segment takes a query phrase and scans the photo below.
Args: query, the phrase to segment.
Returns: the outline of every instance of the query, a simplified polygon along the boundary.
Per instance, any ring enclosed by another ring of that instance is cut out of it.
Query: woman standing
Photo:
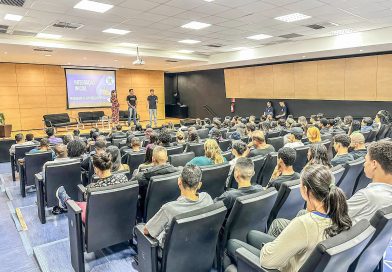
[[[112,90],[111,94],[111,98],[110,100],[112,104],[111,108],[112,112],[112,121],[114,124],[118,124],[119,122],[119,109],[120,105],[118,101],[117,94],[116,90]]]

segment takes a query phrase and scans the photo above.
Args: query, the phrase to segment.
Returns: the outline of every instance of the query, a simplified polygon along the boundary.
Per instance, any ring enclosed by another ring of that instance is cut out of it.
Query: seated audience
[[[343,118],[343,122],[342,127],[346,128],[344,129],[347,130],[351,127],[353,121],[354,121],[352,116],[350,115],[348,115]]]
[[[307,120],[305,116],[302,116],[298,117],[297,123],[301,126],[304,131],[306,131],[306,128],[308,124]]]
[[[67,149],[68,157],[71,158],[76,159],[80,159],[80,160],[84,159],[85,152],[86,150],[86,146],[84,142],[80,140],[75,139],[67,144]]]
[[[293,148],[304,146],[303,142],[301,141],[303,136],[303,131],[301,127],[294,127],[292,128],[291,128],[289,133],[287,135],[287,143],[283,146]]]
[[[350,128],[349,126],[348,134],[350,135],[354,133],[360,132],[361,130],[361,125],[360,121],[356,120],[353,120],[351,123]]]
[[[256,130],[252,135],[252,142],[254,149],[251,150],[249,154],[250,157],[252,157],[260,155],[264,155],[264,156],[270,153],[275,151],[274,147],[271,145],[266,143],[265,136],[263,132],[259,130]]]
[[[337,117],[333,119],[333,126],[331,132],[334,135],[340,134],[344,134],[347,132],[341,128],[345,128],[344,127],[343,123],[340,117]]]
[[[364,135],[358,132],[350,135],[351,142],[350,146],[352,149],[352,151],[350,153],[353,157],[355,160],[362,157],[363,159],[367,153],[367,150],[365,144],[365,140]]]
[[[365,117],[362,119],[361,126],[361,133],[365,133],[369,132],[373,130],[373,121],[371,117]]]
[[[136,153],[143,151],[143,147],[142,149],[141,144],[140,138],[137,137],[133,137],[131,141],[131,150],[129,151]]]
[[[313,126],[312,126],[307,129],[307,137],[309,141],[310,144],[317,143],[321,142],[321,136],[320,131],[317,127]]]
[[[128,135],[122,131],[122,127],[119,123],[118,126],[117,124],[113,133],[112,131],[111,137],[112,139],[119,138],[124,138]]]
[[[52,152],[52,156],[54,160],[55,156],[54,152],[51,149],[49,145],[49,141],[48,138],[42,138],[40,141],[40,145],[37,147],[29,151],[28,153],[32,154],[37,153],[45,152],[50,151]]]
[[[204,166],[218,164],[223,163],[227,160],[221,155],[221,150],[216,140],[211,139],[207,139],[204,144],[204,148],[205,154],[204,156],[199,156],[194,158],[186,164],[191,164],[199,166]]]
[[[49,143],[53,145],[61,143],[63,143],[63,140],[62,139],[55,136],[55,131],[53,127],[47,127],[45,131],[48,137]]]
[[[230,181],[231,175],[234,169],[235,164],[238,159],[243,157],[247,157],[249,153],[249,150],[246,144],[243,142],[239,140],[235,141],[232,144],[231,152],[234,157],[230,162],[229,160],[230,167],[229,174],[228,172],[228,177],[226,183],[226,185],[227,187]]]
[[[386,110],[380,110],[376,115],[375,119],[374,120],[376,125],[376,129],[380,129],[382,125],[389,125],[392,121],[392,117],[388,111]]]
[[[349,136],[346,134],[339,134],[335,136],[334,137],[334,146],[333,146],[336,152],[335,156],[331,161],[332,166],[336,166],[341,164],[345,164],[347,162],[354,160],[353,156],[347,152],[351,141]]]
[[[200,139],[198,134],[196,130],[190,130],[192,131],[188,131],[188,140],[186,144],[186,146],[184,150],[184,152],[189,152],[189,145],[192,144],[196,144],[200,142]]]
[[[106,149],[106,145],[105,141],[99,140],[100,141],[96,141],[94,145],[94,151],[90,152],[90,156],[84,159],[81,164],[81,168],[86,171],[89,171],[90,165],[90,164],[92,161],[92,157],[95,153],[96,154],[104,153]]]
[[[184,132],[180,131],[179,131],[177,132],[176,133],[176,142],[178,145],[182,145],[186,144],[185,136]]]
[[[257,184],[252,186],[251,181],[254,174],[255,174],[253,161],[249,158],[241,157],[236,160],[234,168],[234,178],[238,184],[238,189],[229,189],[220,196],[214,199],[215,202],[219,201],[223,201],[225,205],[228,210],[232,208],[237,198],[238,197],[259,192],[263,190],[262,186]]]
[[[217,141],[217,143],[218,143],[223,140],[222,135],[220,130],[216,128],[212,128],[210,131],[209,136],[210,139],[213,139]]]
[[[284,147],[279,149],[277,159],[277,164],[272,175],[267,187],[275,187],[279,192],[280,187],[283,182],[289,181],[296,180],[300,178],[300,174],[294,171],[293,166],[296,159],[296,151],[292,148],[288,147]]]
[[[128,182],[128,180],[124,174],[112,174],[111,170],[112,166],[112,160],[111,156],[109,152],[104,152],[93,155],[93,159],[93,164],[95,175],[99,177],[97,181],[86,186],[86,191],[92,188],[103,187],[109,187],[118,184]],[[56,192],[56,196],[59,201],[59,209],[58,213],[67,212],[67,202],[70,198],[67,193],[63,186],[60,186]],[[82,220],[85,224],[86,220],[87,200],[82,202],[75,202],[81,208],[82,212]]]
[[[9,148],[9,153],[12,157],[14,155],[15,151],[15,147],[18,146],[23,145],[27,145],[29,144],[25,144],[24,137],[23,139],[23,134],[21,133],[19,133],[15,135],[15,144],[11,145],[10,150]]]
[[[254,122],[250,122],[246,124],[246,134],[249,139],[253,138],[252,137],[253,132],[256,131],[256,126]]]
[[[150,167],[154,166],[153,161],[153,151],[156,146],[157,145],[151,144],[146,147],[146,151],[145,158],[143,163],[139,165],[138,169],[134,172],[134,176],[135,175],[141,171]]]
[[[175,201],[169,202],[163,205],[160,209],[146,224],[144,228],[144,234],[155,238],[159,241],[159,245],[163,247],[166,235],[172,221],[175,216],[184,213],[203,208],[213,204],[213,201],[209,195],[205,192],[197,193],[201,186],[202,173],[200,167],[193,165],[188,165],[184,167],[178,180],[178,184],[181,194],[179,198]]]
[[[132,134],[131,134],[129,135],[128,135],[126,139],[125,146],[122,146],[120,149],[121,156],[122,156],[132,148],[132,147],[131,143],[133,138],[134,138],[136,137]]]
[[[165,147],[170,147],[172,146],[171,141],[171,136],[168,130],[164,129],[162,129],[158,135],[159,145]]]
[[[323,134],[329,134],[330,132],[330,130],[328,126],[328,119],[324,118],[323,118],[321,119],[320,120],[320,124],[319,122],[320,129],[320,133]]]
[[[111,171],[114,172],[126,170],[130,171],[129,170],[129,166],[126,164],[121,164],[121,156],[119,148],[116,146],[110,146],[106,148],[106,152],[109,152],[111,156],[112,162],[112,166]]]
[[[34,135],[35,134],[29,133],[27,134],[26,135],[24,144],[28,145],[39,144],[39,141],[35,140]]]
[[[73,139],[76,140],[80,140],[84,141],[86,140],[85,138],[80,136],[80,130],[78,129],[74,129],[73,132]]]
[[[66,145],[74,139],[73,135],[69,134],[65,134],[67,135],[64,135],[63,140],[63,144]]]
[[[244,247],[256,255],[260,257],[260,265],[265,268],[270,269],[275,269],[283,272],[298,271],[311,254],[318,243],[330,237],[334,237],[338,234],[351,228],[352,223],[348,215],[348,210],[345,196],[341,189],[335,185],[333,176],[331,172],[327,167],[320,165],[311,165],[305,167],[301,175],[301,194],[306,202],[306,208],[307,212],[303,215],[293,219],[277,238],[258,231],[252,231],[248,233],[247,240],[248,244],[238,240],[231,239],[228,243],[228,254],[234,262],[236,261],[235,252],[239,247]]]
[[[324,144],[312,144],[309,148],[307,156],[308,161],[307,165],[319,164],[331,168],[332,166],[329,159],[328,155],[328,151]]]

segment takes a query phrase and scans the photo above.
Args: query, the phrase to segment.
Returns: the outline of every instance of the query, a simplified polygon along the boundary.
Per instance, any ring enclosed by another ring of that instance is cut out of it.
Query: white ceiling
[[[13,7],[0,4],[0,24],[9,26],[7,34],[0,34],[0,61],[41,63],[115,67],[132,67],[134,48],[125,48],[117,45],[121,42],[138,43],[147,64],[144,69],[160,69],[170,71],[180,71],[229,65],[232,61],[239,66],[243,60],[247,64],[260,61],[264,56],[261,52],[276,50],[274,56],[295,54],[295,52],[279,52],[283,45],[294,50],[297,44],[304,48],[318,39],[336,39],[330,35],[333,30],[351,29],[355,32],[359,33],[392,27],[392,0],[217,0],[210,2],[199,0],[95,0],[100,2],[115,5],[112,9],[102,14],[72,8],[80,0],[27,0],[23,7]],[[50,41],[54,46],[37,43],[44,41],[33,37],[13,35],[17,31],[37,33],[41,32],[62,35],[60,40]],[[273,18],[297,12],[308,15],[313,18],[291,23],[284,23]],[[51,26],[58,21],[84,24],[82,28],[75,30],[60,29]],[[185,29],[180,26],[190,22],[195,21],[212,24],[209,28],[198,30]],[[254,58],[241,58],[241,54],[232,49],[239,47],[253,48],[261,54],[254,54]],[[129,34],[121,36],[101,32],[108,28],[131,30]],[[324,23],[331,22],[338,25],[318,30],[309,29],[306,25]],[[20,22],[8,21],[3,19],[6,13],[16,14],[25,16]],[[245,37],[261,33],[274,37],[256,42]],[[50,57],[44,57],[45,53],[33,53],[32,48],[47,47],[53,50]],[[185,39],[201,40],[201,44],[189,45],[181,44],[177,41]],[[286,39],[278,36],[293,33],[304,35],[293,39]],[[182,49],[195,50],[194,54],[180,54],[175,52]],[[210,48],[210,44],[223,45],[219,48]],[[168,59],[180,61],[175,63],[167,63]],[[320,50],[310,49],[299,54]],[[352,47],[369,45],[359,43]],[[326,51],[340,48],[322,48]]]

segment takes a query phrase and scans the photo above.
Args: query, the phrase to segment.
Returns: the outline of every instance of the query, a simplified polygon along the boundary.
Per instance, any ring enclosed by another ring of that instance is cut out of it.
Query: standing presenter
[[[112,116],[112,123],[117,124],[119,123],[119,111],[120,105],[118,101],[117,94],[116,90],[112,90],[111,94],[111,98],[110,101],[112,105],[111,104]]]
[[[150,123],[150,127],[152,124],[152,118],[154,118],[154,123],[156,128],[157,126],[157,106],[158,98],[154,93],[154,89],[150,89],[150,94],[147,98],[148,104],[149,117]]]
[[[129,113],[128,121],[128,125],[129,127],[132,119],[133,116],[133,121],[135,126],[137,123],[137,109],[136,111],[137,103],[137,98],[135,94],[133,89],[129,89],[129,94],[126,99],[127,101]]]

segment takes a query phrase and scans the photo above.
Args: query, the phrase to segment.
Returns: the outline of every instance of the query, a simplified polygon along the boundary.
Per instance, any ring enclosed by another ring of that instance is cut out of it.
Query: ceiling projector
[[[145,61],[140,57],[138,47],[137,48],[137,57],[135,61],[134,60],[133,65],[144,65],[145,63]]]

